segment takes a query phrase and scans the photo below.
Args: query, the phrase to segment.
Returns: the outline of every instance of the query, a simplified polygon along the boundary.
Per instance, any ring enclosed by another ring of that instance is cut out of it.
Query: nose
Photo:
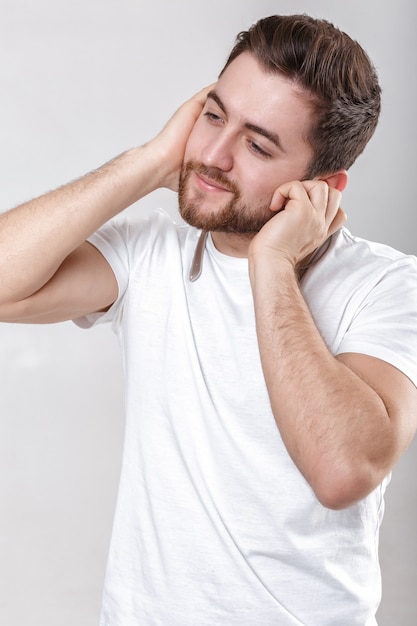
[[[230,138],[224,130],[223,132],[210,139],[204,147],[201,153],[202,161],[204,164],[210,167],[214,167],[226,172],[230,171],[233,166],[233,142],[231,136]]]

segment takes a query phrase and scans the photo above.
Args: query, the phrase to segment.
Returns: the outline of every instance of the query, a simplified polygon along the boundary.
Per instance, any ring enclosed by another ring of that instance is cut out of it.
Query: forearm
[[[206,87],[182,105],[158,135],[144,146],[130,150],[86,176],[59,189],[18,207],[0,216],[0,305],[18,302],[34,294],[49,281],[70,253],[77,249],[97,228],[133,203],[157,188],[166,187],[176,191],[186,143],[196,120],[200,114],[210,87]]]
[[[157,156],[151,146],[147,145],[124,153],[99,169],[63,187],[13,209],[0,216],[0,303],[22,299],[34,293],[50,279],[66,257],[101,225],[159,185]]]
[[[382,400],[366,382],[332,356],[320,335],[299,288],[295,271],[289,262],[278,262],[259,255],[251,259],[250,268],[260,351],[264,373],[276,422],[289,453],[322,502],[334,507],[344,506],[365,495],[381,481],[388,469],[386,462],[392,458],[392,425]]]

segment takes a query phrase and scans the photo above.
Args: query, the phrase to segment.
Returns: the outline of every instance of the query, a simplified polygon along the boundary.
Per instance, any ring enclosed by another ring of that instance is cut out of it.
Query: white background
[[[415,101],[416,53],[414,41],[417,8],[413,0],[399,0],[387,6],[378,0],[323,1],[211,0],[207,2],[183,0],[1,0],[0,11],[0,212],[95,168],[118,153],[153,136],[182,101],[216,78],[236,35],[260,17],[276,13],[304,12],[329,19],[363,44],[378,68],[383,89],[384,106],[380,125],[370,145],[352,169],[343,205],[349,217],[348,227],[356,234],[385,242],[408,253],[417,254],[417,235],[413,225],[416,128]],[[91,626],[97,624],[102,583],[116,493],[123,432],[123,386],[120,355],[115,339],[107,327],[84,331],[67,323],[40,327],[0,325],[0,624],[10,626]],[[409,626],[417,622],[416,577],[417,549],[417,445],[415,441],[395,470],[387,496],[387,511],[382,531],[381,548],[384,597],[379,616],[380,626]],[[161,204],[176,214],[176,196],[167,191],[157,192],[129,211],[133,213]]]

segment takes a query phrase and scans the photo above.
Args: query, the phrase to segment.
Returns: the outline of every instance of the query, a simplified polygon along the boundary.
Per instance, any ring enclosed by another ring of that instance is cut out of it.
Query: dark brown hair
[[[243,52],[250,51],[267,72],[276,72],[292,80],[308,94],[314,113],[314,122],[307,139],[315,152],[306,178],[333,173],[341,169],[348,169],[363,150],[375,131],[379,116],[381,91],[375,69],[367,54],[359,44],[326,20],[315,19],[306,15],[276,15],[261,19],[248,30],[239,34],[222,73],[231,62]]]

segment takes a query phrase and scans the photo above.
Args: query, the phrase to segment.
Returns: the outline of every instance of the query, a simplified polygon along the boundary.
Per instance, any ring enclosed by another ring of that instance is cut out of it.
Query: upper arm
[[[410,443],[417,429],[417,388],[409,378],[394,366],[380,359],[363,354],[353,353],[346,353],[337,355],[337,359],[357,375],[376,392],[384,404],[391,423],[392,443],[391,449],[393,453],[386,460],[388,471],[394,465]]]
[[[40,289],[32,295],[18,302],[0,306],[0,320],[7,322],[47,323],[57,322],[77,318],[98,311],[104,310],[110,307],[117,297],[118,293],[117,281],[112,269],[102,254],[92,244],[85,242],[70,254],[63,262],[51,279]]]

